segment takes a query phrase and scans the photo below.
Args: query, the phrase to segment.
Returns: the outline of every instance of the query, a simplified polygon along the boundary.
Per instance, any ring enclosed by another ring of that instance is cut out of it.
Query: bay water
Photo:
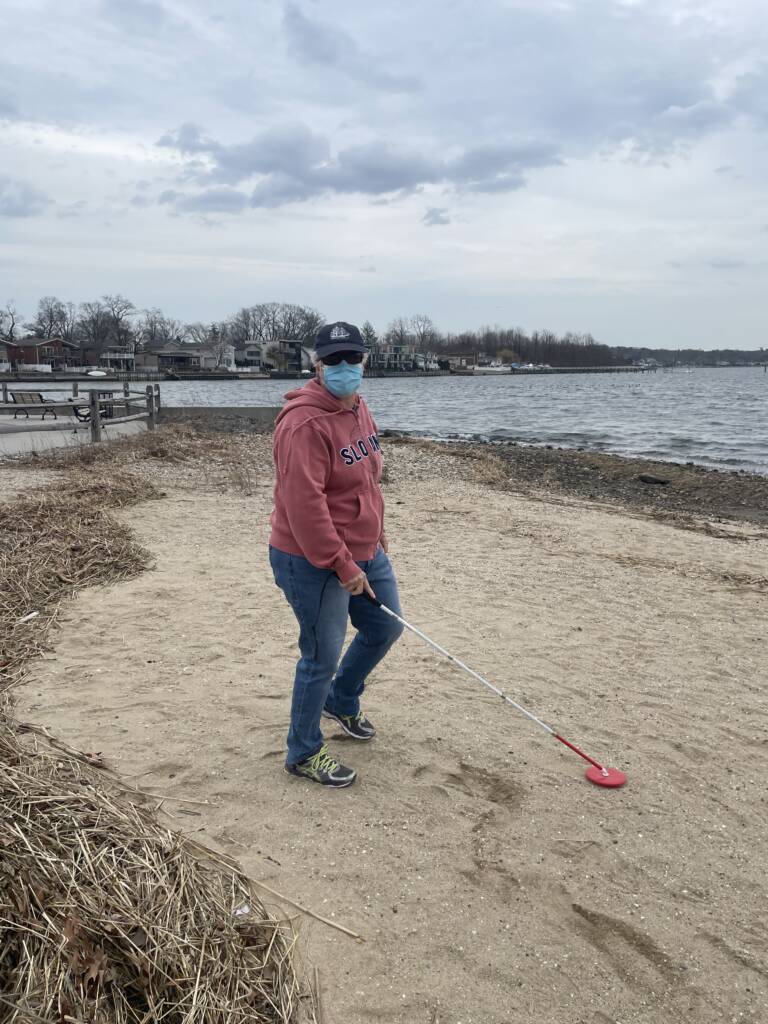
[[[411,377],[365,379],[362,391],[380,428],[402,431],[425,437],[487,441],[517,441],[528,444],[571,447],[638,457],[768,473],[768,375],[762,367],[659,370],[648,373]],[[278,406],[285,393],[303,382],[279,380],[171,381],[160,383],[162,401],[169,406]]]

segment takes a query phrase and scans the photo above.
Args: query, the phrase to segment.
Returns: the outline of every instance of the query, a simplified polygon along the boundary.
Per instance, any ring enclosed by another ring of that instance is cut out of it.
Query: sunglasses
[[[339,365],[342,361],[352,365],[361,363],[364,358],[364,353],[359,351],[349,351],[345,352],[338,352],[320,358],[323,364],[329,366],[334,366]]]

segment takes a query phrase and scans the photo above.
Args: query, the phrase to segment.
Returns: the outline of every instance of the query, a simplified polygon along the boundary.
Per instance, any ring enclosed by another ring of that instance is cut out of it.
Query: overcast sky
[[[0,301],[13,298],[28,316],[44,293],[77,302],[120,291],[140,307],[157,306],[181,320],[219,320],[243,305],[272,300],[313,304],[329,319],[371,320],[381,329],[395,316],[427,312],[443,331],[490,324],[591,332],[607,344],[755,348],[767,344],[768,239],[768,22],[764,0],[398,0],[372,5],[344,0],[218,0],[0,0]]]

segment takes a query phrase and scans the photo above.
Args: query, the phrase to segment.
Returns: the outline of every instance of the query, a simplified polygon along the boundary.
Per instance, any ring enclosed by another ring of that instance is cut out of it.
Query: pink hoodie
[[[277,417],[274,438],[274,456],[276,475],[270,544],[281,551],[303,556],[315,566],[333,570],[344,583],[361,572],[356,562],[373,558],[383,531],[384,505],[380,487],[382,459],[376,426],[364,401],[360,399],[355,409],[349,410],[315,379],[286,395],[287,403]]]

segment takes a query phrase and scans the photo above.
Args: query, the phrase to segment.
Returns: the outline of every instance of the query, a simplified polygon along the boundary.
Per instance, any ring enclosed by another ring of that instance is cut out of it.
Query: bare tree
[[[61,303],[59,327],[59,335],[63,341],[74,342],[78,341],[78,316],[77,307],[71,302]]]
[[[116,345],[130,349],[135,349],[136,340],[132,325],[131,318],[137,309],[132,302],[119,293],[115,295],[102,295],[102,302],[111,323],[111,341]]]
[[[210,343],[210,326],[201,322],[187,323],[184,329],[187,337],[192,343],[206,345]]]
[[[219,323],[214,322],[208,325],[198,322],[186,325],[185,330],[187,336],[193,343],[206,346],[215,358],[217,366],[228,364],[228,350],[233,343],[229,333],[230,325],[227,321]]]
[[[417,349],[421,352],[425,352],[434,347],[437,336],[437,332],[433,322],[429,316],[425,314],[415,314],[410,319],[410,325],[414,338]]]
[[[7,343],[13,343],[15,338],[17,325],[21,321],[21,316],[13,300],[6,301],[5,308],[0,309],[0,338]]]
[[[157,348],[172,342],[180,343],[184,341],[187,333],[185,325],[180,321],[165,316],[161,310],[157,308],[144,310],[141,318],[136,326],[135,331],[138,345],[143,349],[150,349]]]
[[[257,342],[266,345],[270,345],[279,340],[297,340],[309,345],[324,320],[318,311],[310,307],[286,303],[269,302],[243,308],[230,320],[232,343]]]
[[[86,351],[92,351],[99,357],[110,339],[112,327],[112,319],[109,312],[100,301],[80,303],[77,325],[77,332],[81,348],[81,358],[84,362],[84,355]]]
[[[398,317],[389,324],[386,334],[386,339],[390,344],[405,345],[411,344],[413,340],[410,329],[410,323],[406,318]]]
[[[35,320],[25,325],[30,330],[38,337],[47,339],[61,336],[62,323],[66,315],[64,303],[54,296],[45,296],[39,300]]]
[[[280,337],[287,340],[303,340],[305,336],[305,317],[303,308],[297,305],[289,304],[280,304],[277,310],[275,318]]]
[[[277,340],[280,336],[280,329],[278,323],[278,317],[279,303],[262,303],[251,307],[254,318],[253,322],[256,339],[263,344],[269,344]]]
[[[297,336],[297,340],[301,340],[306,345],[313,345],[315,336],[320,328],[325,322],[324,318],[316,309],[309,307],[300,307],[302,311],[301,333]]]
[[[210,325],[208,345],[215,359],[215,363],[216,367],[228,365],[228,358],[231,341],[229,337],[226,323],[218,324],[214,323]]]
[[[244,307],[231,317],[228,323],[228,332],[233,344],[242,345],[260,340],[257,330],[257,319],[253,307]]]

